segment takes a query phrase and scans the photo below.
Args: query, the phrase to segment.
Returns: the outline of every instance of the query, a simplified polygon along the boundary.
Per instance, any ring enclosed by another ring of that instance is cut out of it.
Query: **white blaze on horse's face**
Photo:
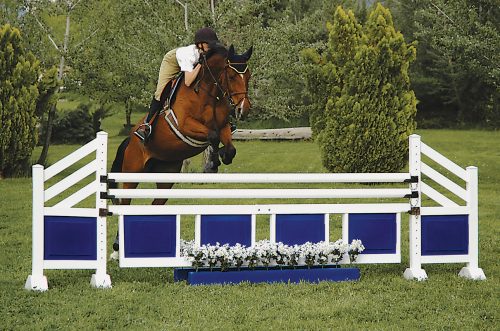
[[[247,63],[251,56],[252,52],[252,47],[243,54],[239,55],[236,54],[233,46],[231,45],[229,49],[228,66],[232,69],[230,75],[231,84],[230,88],[230,92],[233,103],[235,106],[235,116],[237,120],[243,119],[247,116],[249,111],[250,111],[251,105],[248,94],[249,80],[251,76]]]
[[[237,120],[244,119],[247,115],[249,111],[250,107],[250,103],[248,97],[248,93],[246,93],[243,99],[236,106],[235,112],[235,116]],[[239,76],[245,88],[245,91],[248,91],[248,82],[245,78],[244,74],[239,74]]]
[[[227,78],[229,83],[228,84],[228,92],[232,100],[234,107],[234,115],[237,120],[244,119],[247,115],[250,109],[251,105],[248,95],[248,82],[250,78],[250,74],[246,63],[232,63],[228,62],[229,70]],[[238,66],[240,69],[243,67],[245,71],[239,71]]]

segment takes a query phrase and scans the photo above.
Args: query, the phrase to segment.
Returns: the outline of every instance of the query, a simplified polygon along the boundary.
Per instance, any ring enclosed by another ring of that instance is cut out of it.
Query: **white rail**
[[[45,175],[44,180],[46,181],[69,167],[75,163],[79,161],[88,155],[96,151],[97,147],[97,139],[94,140],[83,146],[54,164],[46,169],[45,170]]]
[[[421,142],[421,147],[420,149],[421,153],[427,156],[431,159],[450,171],[457,176],[467,182],[467,174],[465,170],[444,156],[427,145]]]
[[[410,189],[109,189],[109,195],[114,198],[179,198],[186,199],[190,198],[205,199],[253,199],[270,198],[285,199],[296,198],[311,199],[315,198],[320,199],[362,198],[404,198],[411,193]]]
[[[261,215],[284,214],[333,214],[356,213],[402,213],[408,211],[408,203],[358,204],[307,204],[259,204],[237,205],[196,205],[196,214],[210,215],[243,214],[257,214]],[[151,207],[151,205],[109,205],[108,210],[114,214],[121,215],[143,215],[146,213],[149,215],[193,215],[193,205],[164,205]]]
[[[339,173],[335,174],[325,173],[263,173],[259,174],[251,173],[217,174],[187,173],[108,173],[108,179],[118,182],[164,183],[402,183],[411,179],[409,173]]]

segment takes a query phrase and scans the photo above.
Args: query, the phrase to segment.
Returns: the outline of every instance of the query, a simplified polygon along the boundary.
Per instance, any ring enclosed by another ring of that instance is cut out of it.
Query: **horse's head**
[[[244,119],[247,115],[250,109],[251,105],[248,95],[248,83],[251,76],[247,63],[251,56],[252,52],[252,46],[243,54],[236,54],[234,47],[231,45],[227,50],[223,45],[216,43],[212,43],[209,50],[205,55],[208,75],[202,74],[209,82],[215,83],[219,90],[218,95],[224,97],[234,111],[234,116],[238,119]]]
[[[253,47],[251,47],[244,53],[240,55],[235,53],[234,45],[231,45],[228,52],[226,70],[226,80],[228,89],[228,93],[234,106],[235,114],[236,119],[245,119],[250,109],[251,105],[248,94],[249,81],[251,74],[247,63],[251,56],[252,55]]]

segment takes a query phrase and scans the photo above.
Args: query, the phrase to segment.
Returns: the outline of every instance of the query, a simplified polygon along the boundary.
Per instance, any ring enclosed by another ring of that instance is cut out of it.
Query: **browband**
[[[232,63],[228,61],[228,66],[232,69],[239,74],[244,74],[248,69],[248,64],[246,63]]]

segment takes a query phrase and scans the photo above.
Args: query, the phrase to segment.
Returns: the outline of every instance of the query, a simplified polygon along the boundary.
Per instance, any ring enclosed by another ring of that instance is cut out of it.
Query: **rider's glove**
[[[204,61],[204,55],[202,54],[201,53],[197,62],[197,64],[201,64],[202,65]]]

